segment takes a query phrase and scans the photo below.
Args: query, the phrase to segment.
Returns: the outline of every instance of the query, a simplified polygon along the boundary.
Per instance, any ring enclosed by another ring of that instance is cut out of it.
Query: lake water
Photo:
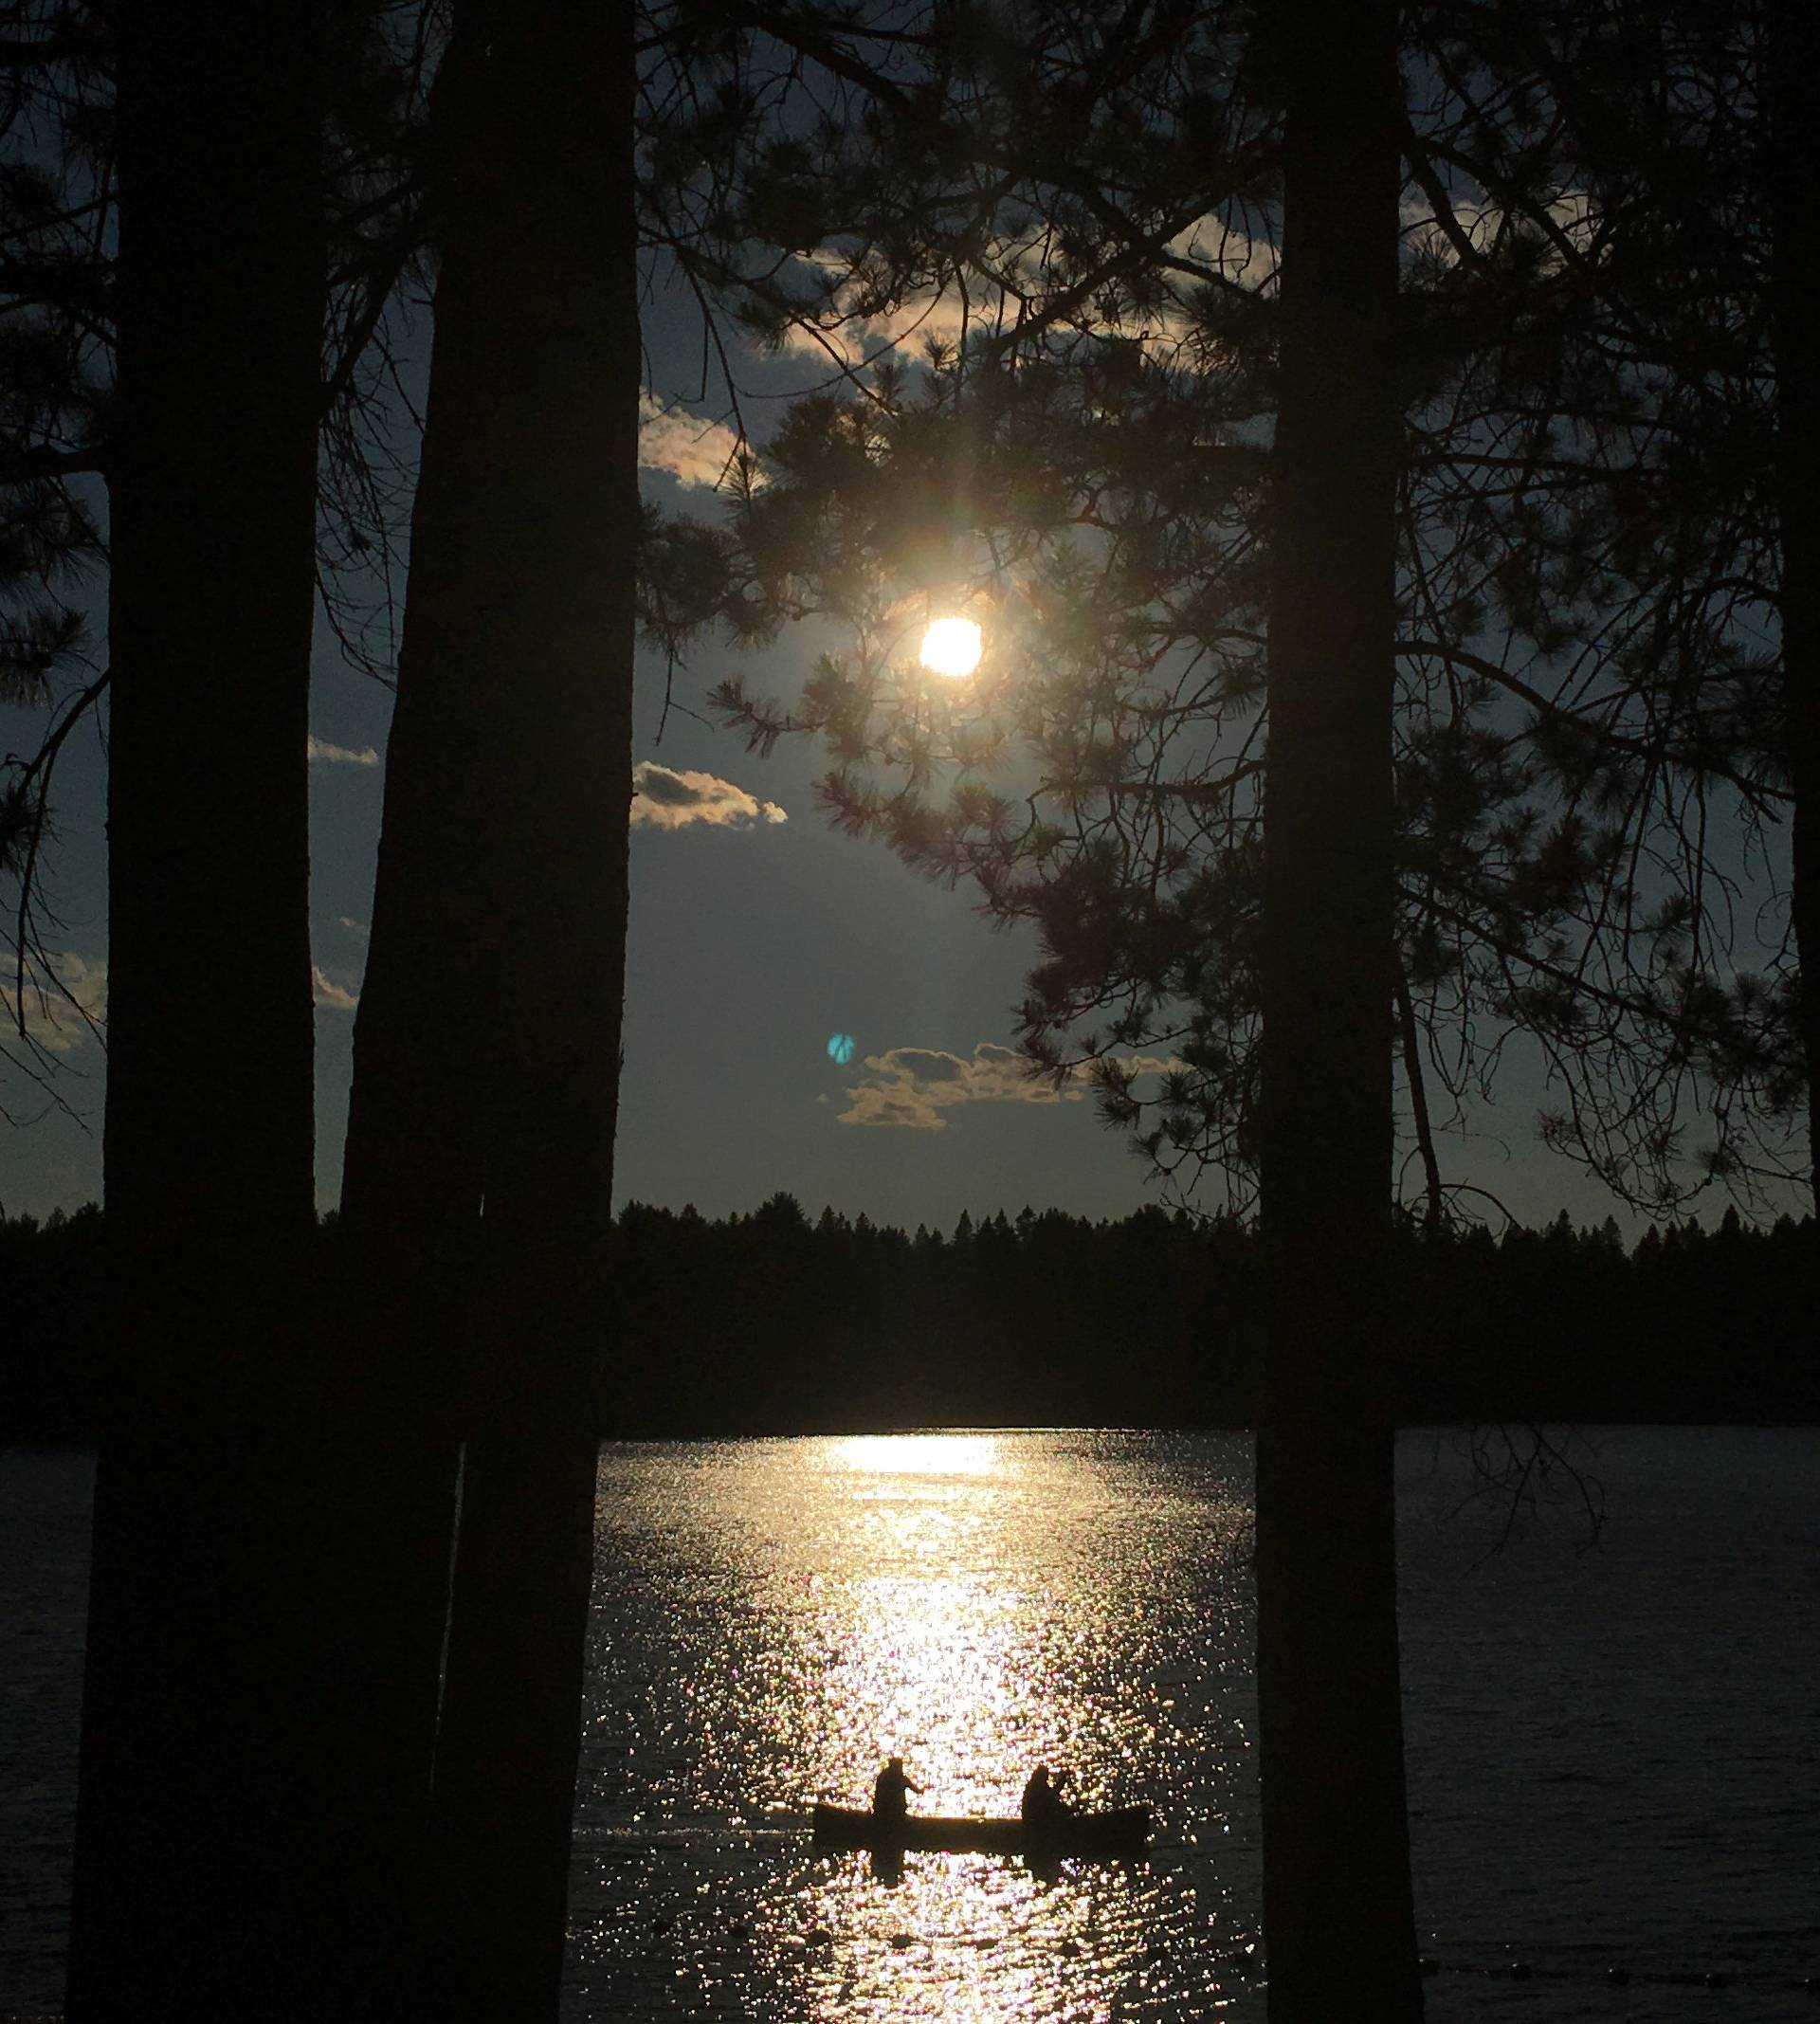
[[[568,2015],[581,2017],[929,2020],[1261,2018],[1248,1443],[1229,1437],[1032,1431],[607,1447],[602,1452],[597,1584],[576,1835]],[[1402,1446],[1402,1615],[1417,1901],[1434,2020],[1814,2019],[1820,1969],[1820,1431],[1601,1431],[1573,1451],[1605,1489],[1606,1527],[1592,1552],[1572,1490],[1520,1521],[1489,1561],[1502,1514],[1456,1508],[1472,1481],[1461,1436],[1408,1436]],[[4,1453],[0,1469],[0,2015],[56,2007],[67,1870],[89,1466],[82,1456]],[[864,1804],[881,1755],[901,1750],[929,1812],[1010,1812],[1031,1762],[1067,1764],[1091,1800],[1154,1803],[1159,1831],[1147,1864],[1031,1869],[992,1856],[910,1856],[898,1878],[810,1848],[804,1814],[817,1796]]]

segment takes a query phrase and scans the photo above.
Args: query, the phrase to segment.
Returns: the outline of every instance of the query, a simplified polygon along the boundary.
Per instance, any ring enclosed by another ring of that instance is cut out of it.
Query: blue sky
[[[1159,1193],[1081,1091],[1057,1096],[1022,1077],[1008,1051],[1031,943],[981,921],[967,896],[925,884],[883,849],[832,832],[815,805],[820,750],[787,742],[763,760],[682,708],[664,714],[663,665],[640,661],[636,760],[654,768],[634,840],[624,1085],[617,1161],[620,1195],[723,1215],[789,1189],[813,1213],[825,1202],[886,1222],[951,1227],[960,1213],[1056,1206],[1094,1217],[1122,1214]],[[318,640],[312,704],[313,946],[318,971],[318,1197],[325,1209],[336,1201],[381,805],[390,691],[344,666],[325,626]],[[96,1037],[66,1017],[53,1036],[56,1087],[74,1117],[9,1076],[0,1098],[21,1123],[0,1123],[0,1208],[37,1214],[100,1197],[103,1052]],[[105,978],[104,755],[92,725],[67,746],[59,777],[48,894],[60,925],[46,938],[77,995],[100,1004]],[[1447,1176],[1487,1187],[1524,1221],[1544,1221],[1565,1204],[1578,1220],[1599,1220],[1611,1206],[1598,1188],[1537,1143],[1539,1080],[1513,1051],[1502,1105],[1473,1119],[1473,1135],[1447,1141]],[[708,508],[726,442],[710,416],[663,412],[650,401],[644,441],[648,484],[662,504]],[[193,1009],[197,1047],[173,1073],[207,1075],[210,1028],[233,1017],[234,928],[225,921],[213,974],[170,980]],[[763,688],[788,695],[827,643],[804,627],[741,664]],[[696,340],[661,300],[647,305],[646,337],[660,386],[665,356],[696,356]],[[707,645],[678,681],[677,701],[696,704],[724,670],[732,650]],[[751,361],[751,389],[762,404],[805,375],[802,362]],[[39,727],[26,713],[0,712],[0,741],[28,751]],[[832,1034],[852,1036],[853,1060],[829,1059]]]
[[[1147,1197],[1141,1169],[1095,1122],[1088,1101],[1054,1101],[1003,1060],[1028,948],[976,918],[965,894],[944,892],[914,877],[885,852],[831,832],[814,807],[819,752],[787,745],[766,761],[675,709],[658,744],[664,670],[646,661],[640,666],[638,757],[681,778],[636,830],[619,1170],[622,1195],[719,1213],[751,1208],[777,1188],[894,1222],[952,1224],[961,1210],[1059,1206],[1096,1215],[1122,1213]],[[323,1207],[336,1200],[381,807],[390,692],[339,666],[331,641],[319,646],[312,705],[313,951],[318,968],[318,1193]],[[0,1200],[9,1213],[38,1213],[100,1196],[103,1049],[66,1014],[56,1036],[56,1077],[73,1120],[16,1085],[8,1107],[29,1123],[0,1127]],[[90,980],[105,976],[104,762],[97,736],[85,729],[65,753],[50,891],[63,925],[50,943]],[[207,1074],[209,1026],[232,1015],[232,931],[224,924],[218,974],[172,983],[194,1002],[198,1049],[173,1072]],[[843,1122],[866,1088],[910,1091],[915,1124]],[[765,679],[784,687],[814,652],[807,638],[784,641],[765,656]],[[682,698],[709,686],[723,657],[709,648]],[[832,1034],[851,1035],[855,1057],[842,1067],[827,1050]],[[26,713],[9,713],[9,744],[30,733]]]
[[[833,832],[815,806],[820,750],[786,742],[766,760],[747,754],[738,738],[673,709],[658,745],[664,670],[651,660],[640,664],[638,757],[683,777],[677,826],[643,821],[634,835],[625,1065],[618,1158],[620,1195],[719,1214],[750,1209],[777,1189],[885,1222],[952,1227],[959,1213],[1055,1206],[1091,1216],[1117,1216],[1157,1195],[1140,1162],[1097,1122],[1090,1100],[1051,1100],[1005,1060],[1030,944],[978,919],[965,891],[947,892],[913,875],[883,849]],[[312,707],[313,948],[318,969],[318,1194],[324,1208],[336,1201],[382,796],[390,692],[342,666],[329,640],[319,646]],[[93,1037],[66,1024],[58,1085],[87,1128],[55,1112],[0,1133],[0,1203],[13,1215],[100,1198],[102,1050]],[[52,941],[94,976],[105,971],[104,763],[96,734],[84,730],[65,754],[50,889],[64,925]],[[1483,1139],[1453,1144],[1451,1171],[1496,1190],[1524,1220],[1543,1220],[1565,1202],[1581,1218],[1607,1213],[1600,1192],[1533,1143],[1534,1091],[1516,1090],[1505,1113],[1482,1119]],[[226,923],[215,975],[171,980],[193,1004],[197,1049],[173,1072],[206,1075],[209,1027],[233,1016],[233,933]],[[805,631],[765,651],[757,673],[779,691],[807,670],[819,643]],[[728,653],[710,646],[678,690],[685,703],[712,685]],[[828,1057],[834,1033],[852,1035],[855,1058],[844,1067]],[[44,1106],[15,1088],[8,1107],[29,1119]],[[20,743],[30,720],[10,712],[7,743]]]

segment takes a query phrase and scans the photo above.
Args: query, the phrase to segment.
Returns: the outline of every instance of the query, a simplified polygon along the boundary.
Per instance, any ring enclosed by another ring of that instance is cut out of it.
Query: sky
[[[815,805],[820,749],[786,741],[765,759],[745,753],[741,738],[672,708],[659,743],[665,670],[642,656],[637,693],[639,775],[617,1175],[619,1196],[719,1215],[750,1210],[785,1189],[815,1214],[824,1204],[901,1226],[951,1229],[960,1214],[1056,1207],[1090,1217],[1116,1217],[1164,1195],[1082,1091],[1057,1095],[1024,1076],[1012,1051],[1014,1013],[1033,945],[981,920],[965,890],[947,891],[913,874],[883,848],[834,832]],[[382,802],[390,692],[342,666],[329,639],[318,643],[311,715],[312,942],[317,974],[318,1200],[336,1203]],[[12,1086],[7,1106],[27,1122],[0,1126],[0,1205],[12,1215],[100,1199],[103,1052],[96,1037],[66,1019],[57,1040],[58,1088],[78,1117],[64,1117]],[[50,886],[70,983],[88,995],[105,979],[104,761],[97,735],[85,730],[66,752]],[[1541,1152],[1521,1103],[1480,1121],[1485,1137],[1452,1146],[1451,1170],[1495,1190],[1524,1221],[1543,1221],[1565,1203],[1579,1220],[1598,1220],[1610,1205],[1575,1170]],[[174,1073],[207,1074],[209,1028],[233,1017],[233,928],[225,922],[216,975],[171,981],[192,999],[199,1048]],[[740,664],[779,692],[805,674],[823,643],[805,629]],[[710,645],[677,684],[681,702],[700,701],[734,656]],[[13,745],[29,726],[15,711],[0,732]],[[674,502],[680,487],[656,470],[646,480]]]
[[[617,1173],[619,1197],[726,1215],[788,1190],[814,1215],[826,1204],[909,1229],[1028,1207],[1114,1218],[1166,1195],[1119,1136],[1101,1126],[1084,1087],[1058,1092],[1025,1076],[1013,1051],[1014,1012],[1034,950],[1028,934],[989,926],[969,898],[920,880],[882,848],[834,832],[815,803],[821,751],[787,740],[762,759],[694,711],[735,659],[759,688],[787,696],[830,642],[805,625],[754,656],[708,643],[675,680],[676,707],[664,712],[665,668],[652,656],[639,659],[630,938]],[[313,832],[312,939],[317,989],[318,1202],[337,1201],[383,793],[390,690],[344,665],[325,625],[316,644],[309,758]],[[0,1212],[40,1215],[100,1197],[103,1048],[67,1012],[47,1041],[64,1110],[10,1076],[0,1092]],[[92,725],[64,749],[46,891],[59,925],[47,939],[74,995],[100,1011],[105,987],[104,754]],[[1540,1224],[1565,1206],[1577,1222],[1597,1222],[1615,1206],[1580,1170],[1541,1149],[1533,1121],[1545,1092],[1517,1052],[1505,1080],[1506,1101],[1443,1143],[1447,1176],[1486,1189],[1521,1221]],[[659,504],[710,512],[730,440],[697,390],[697,412],[647,395],[641,448],[646,487]],[[173,1073],[207,1075],[209,1029],[233,1018],[234,926],[225,921],[213,975],[170,980],[192,1004],[199,1046]],[[657,297],[646,302],[647,378],[667,396],[693,373],[700,334]],[[752,359],[748,386],[759,407],[804,383],[805,366]],[[0,709],[0,742],[28,751],[38,727],[26,713]]]
[[[618,1164],[620,1196],[722,1213],[751,1209],[778,1190],[893,1223],[951,1226],[961,1213],[1058,1206],[1094,1216],[1123,1214],[1154,1193],[1080,1093],[1061,1098],[1025,1077],[1009,1046],[1028,945],[986,925],[963,893],[943,891],[914,876],[883,850],[835,834],[814,806],[820,752],[786,744],[765,761],[746,755],[739,739],[672,709],[660,744],[664,666],[641,659],[627,1018]],[[318,1198],[324,1209],[336,1202],[383,794],[390,692],[339,666],[330,641],[318,646],[311,715],[312,946],[317,974]],[[72,1208],[100,1194],[101,1046],[66,1014],[53,1038],[59,1087],[77,1119],[54,1111],[0,1131],[0,1203],[9,1214]],[[101,805],[106,769],[97,737],[82,732],[64,759],[52,877],[66,978],[81,994],[104,980],[106,953]],[[207,1028],[233,1016],[231,929],[224,924],[218,975],[172,983],[192,993],[200,1048],[175,1072],[207,1074]],[[810,641],[787,639],[766,656],[761,678],[783,687],[814,658]],[[726,655],[710,648],[678,688],[684,703],[713,684]],[[45,1106],[14,1086],[7,1107],[28,1120]],[[9,713],[8,744],[23,741],[25,713]]]

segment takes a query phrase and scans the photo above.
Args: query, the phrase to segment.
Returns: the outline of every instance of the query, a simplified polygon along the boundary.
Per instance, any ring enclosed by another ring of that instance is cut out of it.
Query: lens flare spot
[[[855,1056],[856,1045],[853,1036],[843,1032],[837,1032],[829,1036],[827,1045],[827,1054],[831,1061],[840,1066],[847,1066]]]
[[[970,618],[956,615],[939,618],[930,623],[923,635],[919,656],[922,666],[935,674],[957,679],[972,674],[978,665],[983,651],[983,637],[980,626]]]

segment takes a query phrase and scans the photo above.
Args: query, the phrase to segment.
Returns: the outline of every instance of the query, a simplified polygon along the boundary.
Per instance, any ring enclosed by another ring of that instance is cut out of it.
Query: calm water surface
[[[1248,1443],[1221,1437],[1032,1432],[608,1447],[601,1457],[599,1558],[572,1905],[569,2016],[805,2020],[1260,2018]],[[1457,1506],[1470,1481],[1457,1437],[1411,1437],[1403,1444],[1403,1624],[1418,1904],[1426,1948],[1447,1965],[1429,1988],[1431,2019],[1771,2019],[1820,2017],[1799,1979],[1820,1972],[1820,1432],[1601,1432],[1576,1455],[1606,1485],[1608,1524],[1591,1554],[1571,1499],[1520,1523],[1501,1555],[1475,1569],[1498,1521]],[[79,1457],[0,1454],[0,2014],[55,2003],[67,1857],[87,1467]],[[882,1755],[901,1751],[926,1811],[1010,1813],[1031,1762],[1066,1763],[1093,1801],[1154,1803],[1159,1827],[1150,1861],[1128,1868],[1068,1864],[1046,1875],[994,1857],[912,1855],[897,1878],[809,1847],[805,1809],[818,1796],[863,1804]],[[1523,1983],[1478,1972],[1517,1959],[1534,1968]],[[1721,1994],[1684,1978],[1729,1975]]]

